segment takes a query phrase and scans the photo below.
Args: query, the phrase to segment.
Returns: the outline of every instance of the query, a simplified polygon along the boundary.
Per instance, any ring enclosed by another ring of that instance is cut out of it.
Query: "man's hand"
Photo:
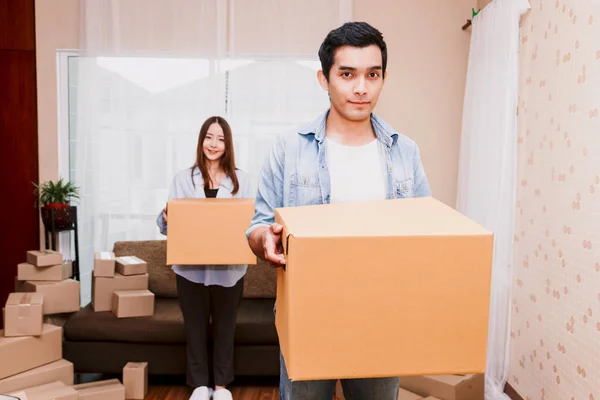
[[[165,224],[167,224],[167,206],[165,206],[164,210],[163,208],[162,216]]]
[[[269,263],[272,267],[277,268],[281,267],[287,263],[283,254],[282,243],[282,235],[283,227],[279,224],[274,223],[268,227],[261,227],[254,230],[250,236],[250,246],[255,254]]]

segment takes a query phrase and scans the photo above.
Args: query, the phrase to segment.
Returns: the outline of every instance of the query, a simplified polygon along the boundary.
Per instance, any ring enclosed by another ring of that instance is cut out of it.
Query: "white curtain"
[[[199,127],[211,115],[224,116],[232,126],[237,165],[255,178],[276,134],[292,129],[317,117],[329,104],[327,95],[318,85],[315,72],[320,68],[316,52],[327,32],[350,18],[351,1],[230,0],[81,0],[80,54],[69,62],[70,167],[71,177],[81,188],[82,196],[79,206],[82,303],[89,303],[94,251],[110,251],[115,241],[165,239],[157,231],[155,220],[166,201],[170,183],[176,172],[194,164]]]
[[[509,399],[503,392],[508,376],[510,345],[510,310],[513,258],[516,180],[516,149],[518,81],[519,19],[530,6],[527,0],[494,0],[477,15],[473,21],[464,104],[458,180],[457,209],[494,233],[495,237],[492,279],[485,393],[486,400]]]

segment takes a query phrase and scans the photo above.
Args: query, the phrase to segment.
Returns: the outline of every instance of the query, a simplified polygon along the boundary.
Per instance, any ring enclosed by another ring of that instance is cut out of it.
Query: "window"
[[[254,182],[277,134],[296,129],[324,112],[329,104],[326,92],[317,83],[316,72],[320,67],[318,60],[299,57],[271,57],[218,60],[193,58],[109,57],[86,58],[73,52],[59,52],[60,130],[60,172],[82,188],[79,216],[79,238],[82,280],[82,298],[89,296],[89,285],[84,284],[90,279],[94,251],[110,251],[115,241],[163,239],[156,226],[156,218],[167,200],[169,187],[176,172],[194,164],[199,127],[211,115],[223,115],[232,126],[237,166],[252,176]],[[93,75],[91,82],[80,79],[81,68],[87,68],[86,76]]]

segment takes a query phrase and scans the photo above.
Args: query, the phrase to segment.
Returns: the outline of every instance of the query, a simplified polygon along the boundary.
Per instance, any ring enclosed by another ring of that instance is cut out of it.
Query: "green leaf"
[[[79,188],[72,183],[64,181],[63,178],[59,178],[56,182],[48,181],[41,184],[33,183],[35,196],[38,198],[38,204],[45,205],[53,203],[68,203],[75,199],[79,199]]]

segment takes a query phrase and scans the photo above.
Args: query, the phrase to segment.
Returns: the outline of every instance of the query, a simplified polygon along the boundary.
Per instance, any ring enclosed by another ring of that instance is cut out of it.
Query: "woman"
[[[187,384],[195,389],[190,400],[208,400],[212,395],[215,400],[225,400],[232,399],[232,395],[225,387],[233,381],[234,334],[237,312],[243,289],[243,278],[247,270],[247,265],[211,266],[183,266],[173,265],[172,268],[176,274],[178,295],[184,321],[187,344]],[[169,198],[229,198],[234,197],[253,198],[255,194],[250,191],[249,177],[235,167],[233,141],[230,126],[222,117],[210,117],[201,127],[198,141],[196,162],[193,167],[179,172],[175,177],[170,189]],[[207,348],[207,337],[209,322],[212,318],[214,348],[213,369],[215,388],[210,390]],[[157,222],[162,234],[167,234],[167,208],[159,216]]]

